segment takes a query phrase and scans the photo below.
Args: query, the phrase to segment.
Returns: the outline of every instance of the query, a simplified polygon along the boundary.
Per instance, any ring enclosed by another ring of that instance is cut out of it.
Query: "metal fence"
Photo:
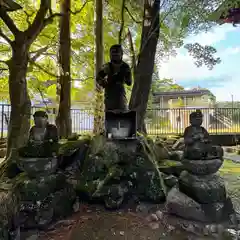
[[[197,109],[201,110],[203,114],[203,126],[212,134],[235,134],[240,133],[240,109],[236,108],[181,108],[173,109],[167,108],[169,109],[148,109],[145,120],[147,131],[149,135],[177,134],[183,133],[185,128],[189,125],[189,114],[193,111]],[[93,129],[93,120],[94,122],[93,110],[91,109],[82,108],[82,109],[71,109],[72,127],[72,131],[81,134],[90,133]],[[11,106],[2,104],[4,105],[0,105],[1,112],[0,117],[0,138],[5,138],[7,135],[8,124],[10,116]],[[51,123],[55,123],[56,113],[56,109],[48,109],[49,121]],[[41,108],[38,107],[32,107],[32,113]],[[33,119],[31,119],[32,123],[33,125]]]
[[[180,108],[174,109],[149,109],[147,112],[146,121],[145,119],[147,130],[149,135],[172,134],[182,134],[187,126],[189,126],[189,117],[190,113],[198,109],[203,113],[203,122],[202,126],[206,128],[210,134],[236,134],[240,133],[240,109],[236,108]]]

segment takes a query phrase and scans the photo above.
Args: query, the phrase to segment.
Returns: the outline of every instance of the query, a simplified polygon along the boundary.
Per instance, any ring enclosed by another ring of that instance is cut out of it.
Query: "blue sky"
[[[231,101],[232,95],[235,101],[240,101],[240,32],[240,28],[234,27],[230,24],[224,24],[224,25],[215,27],[210,31],[206,33],[201,33],[194,36],[190,36],[185,39],[185,43],[193,43],[197,42],[203,45],[209,45],[214,46],[217,50],[216,56],[221,58],[222,62],[211,70],[209,70],[205,67],[196,68],[196,67],[192,58],[183,48],[178,50],[178,53],[176,57],[171,57],[159,68],[159,76],[162,77],[173,78],[177,83],[187,88],[191,88],[199,86],[211,90],[217,98],[217,101]]]

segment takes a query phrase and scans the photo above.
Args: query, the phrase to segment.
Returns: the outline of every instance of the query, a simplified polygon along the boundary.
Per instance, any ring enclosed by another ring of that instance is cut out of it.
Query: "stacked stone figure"
[[[171,189],[167,197],[167,210],[171,213],[189,220],[195,220],[205,222],[218,222],[229,219],[229,217],[234,211],[231,201],[227,196],[223,179],[216,173],[223,164],[223,152],[221,147],[211,145],[207,131],[201,126],[202,120],[202,114],[199,112],[195,112],[190,115],[190,120],[191,126],[187,127],[184,134],[185,147],[184,158],[182,161],[185,171],[182,172],[180,176],[178,186]]]
[[[184,165],[188,171],[183,171],[180,176],[179,181],[179,185],[173,188],[169,193],[167,197],[167,208],[170,213],[177,215],[186,219],[199,221],[206,222],[219,222],[228,219],[229,215],[233,213],[231,201],[227,196],[225,187],[223,179],[218,175],[214,174],[220,167],[222,163],[220,159],[210,160],[206,161],[198,160],[192,161],[184,160]]]

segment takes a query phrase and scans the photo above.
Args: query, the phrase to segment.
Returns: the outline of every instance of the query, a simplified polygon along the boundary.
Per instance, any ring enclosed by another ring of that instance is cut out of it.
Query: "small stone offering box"
[[[115,111],[107,111],[105,115],[105,127],[106,137],[110,139],[136,139],[137,130],[136,113],[135,111],[127,111],[123,112]]]

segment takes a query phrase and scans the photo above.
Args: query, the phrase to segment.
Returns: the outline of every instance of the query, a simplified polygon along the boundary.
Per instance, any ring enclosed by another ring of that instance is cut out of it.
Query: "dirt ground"
[[[53,226],[54,230],[41,234],[40,240],[112,240],[110,239],[119,240],[190,240],[211,239],[206,237],[202,238],[179,229],[170,224],[172,223],[176,224],[176,219],[172,219],[166,224],[164,220],[156,222],[149,222],[143,213],[139,213],[126,211],[118,212],[109,212],[100,207],[84,205],[79,212],[67,220],[59,222],[57,226]]]
[[[194,235],[182,230],[182,228],[178,228],[176,222],[180,220],[175,218],[149,223],[146,218],[147,215],[142,212],[131,211],[111,212],[105,211],[104,208],[97,206],[93,206],[82,204],[81,205],[80,211],[68,219],[63,221],[58,222],[56,226],[53,226],[53,230],[41,234],[40,240],[120,240],[203,240],[212,239],[206,237]],[[240,164],[237,164],[230,161],[225,161],[224,166],[220,169],[220,173],[225,180],[228,191],[234,203],[236,210],[240,210]]]

